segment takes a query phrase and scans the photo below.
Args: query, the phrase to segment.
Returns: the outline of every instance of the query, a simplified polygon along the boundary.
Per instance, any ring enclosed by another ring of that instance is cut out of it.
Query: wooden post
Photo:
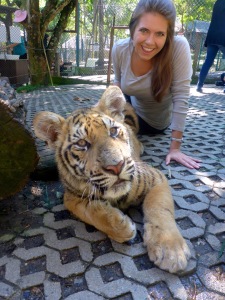
[[[117,29],[129,29],[129,27],[127,26],[114,26],[111,28],[110,37],[110,41],[109,58],[108,64],[107,77],[107,83],[109,86],[110,82],[111,69],[112,61],[111,55],[113,44],[114,34],[114,30]]]

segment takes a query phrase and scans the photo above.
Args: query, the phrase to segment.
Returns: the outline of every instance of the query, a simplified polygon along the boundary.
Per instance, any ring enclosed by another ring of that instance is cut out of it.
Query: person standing
[[[130,34],[130,38],[117,41],[114,45],[112,51],[112,59],[115,77],[114,84],[120,87],[123,93],[127,95],[139,118],[140,134],[146,134],[151,133],[155,134],[164,132],[170,125],[171,131],[171,142],[169,151],[166,157],[166,164],[168,165],[172,159],[191,169],[200,167],[199,160],[182,153],[180,149],[183,137],[190,93],[190,84],[192,73],[192,64],[189,44],[185,38],[181,36],[175,36],[174,31],[176,16],[176,11],[172,0],[140,0],[133,13],[129,24]]]
[[[27,59],[27,52],[25,44],[25,36],[21,36],[21,43],[20,43],[13,48],[13,54],[21,55],[19,57],[19,59]],[[16,10],[14,13],[14,20],[12,20],[16,23],[21,23],[25,21],[27,17],[27,11],[25,10]]]
[[[7,49],[11,49],[9,50],[13,52],[11,53],[14,55],[19,55],[19,59],[27,59],[27,52],[25,44],[25,37],[23,36],[21,36],[21,42],[19,43],[11,43],[5,47],[6,51]],[[27,11],[17,10],[14,13],[14,18],[13,22],[18,23],[20,23],[24,21],[27,17]]]
[[[14,49],[12,51],[13,56],[14,55],[19,55],[19,59],[27,59],[27,53],[25,45],[25,39],[23,35],[21,38],[21,42],[19,43],[14,43],[10,45],[10,48]]]
[[[210,69],[219,50],[223,53],[223,56],[225,56],[225,0],[217,0],[214,5],[210,24],[207,34],[204,46],[208,48],[207,49],[206,57],[200,72],[196,90],[199,92],[203,92],[202,88],[204,84],[205,80]]]

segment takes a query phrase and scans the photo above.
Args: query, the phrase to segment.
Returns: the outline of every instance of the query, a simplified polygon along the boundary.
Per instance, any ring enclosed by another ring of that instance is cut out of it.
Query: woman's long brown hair
[[[133,38],[134,32],[137,25],[141,17],[144,13],[155,12],[160,14],[165,17],[168,22],[167,38],[164,46],[162,50],[153,58],[152,81],[152,85],[151,89],[154,97],[157,102],[160,102],[165,94],[167,93],[171,85],[172,79],[172,59],[173,49],[174,31],[176,16],[176,12],[175,7],[172,0],[140,0],[135,9],[132,15],[129,25],[131,39]]]

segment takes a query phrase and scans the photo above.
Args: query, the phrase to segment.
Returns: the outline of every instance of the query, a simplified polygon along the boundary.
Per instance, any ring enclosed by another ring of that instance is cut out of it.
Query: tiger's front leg
[[[176,225],[174,215],[174,206],[170,188],[166,179],[163,182],[153,187],[147,195],[143,203],[144,219],[144,242],[147,247],[149,258],[159,267],[172,273],[184,270],[187,266],[187,262],[190,256],[190,251],[185,241],[181,235]]]
[[[136,233],[136,227],[130,218],[117,208],[111,206],[110,203],[99,201],[89,201],[85,199],[82,199],[67,191],[66,191],[64,195],[64,204],[67,209],[74,215],[84,222],[94,226],[94,227],[103,232],[110,238],[120,243],[130,240],[135,237]]]

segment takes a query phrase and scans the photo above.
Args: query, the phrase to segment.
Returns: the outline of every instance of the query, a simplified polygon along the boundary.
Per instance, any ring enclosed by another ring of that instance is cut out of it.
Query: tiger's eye
[[[78,140],[78,142],[76,144],[80,147],[86,147],[88,143],[87,142],[86,140],[82,139]]]
[[[111,137],[116,137],[118,134],[118,130],[119,132],[118,127],[113,127],[111,128],[110,129],[110,133]]]

